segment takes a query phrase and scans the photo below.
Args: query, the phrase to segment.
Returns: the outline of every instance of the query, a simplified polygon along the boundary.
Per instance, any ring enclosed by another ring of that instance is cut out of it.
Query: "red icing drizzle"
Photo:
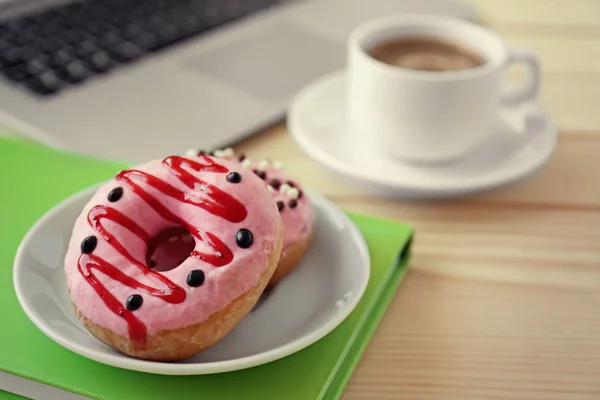
[[[168,183],[145,172],[137,170],[126,170],[118,174],[116,179],[127,183],[135,193],[164,219],[185,227],[197,240],[204,241],[214,249],[214,253],[203,253],[195,250],[189,255],[217,267],[228,265],[233,259],[233,253],[219,238],[210,232],[202,232],[174,214],[156,198],[142,188],[138,182],[143,182],[164,194],[185,203],[194,205],[231,222],[241,222],[247,217],[247,211],[243,204],[227,193],[218,188],[199,179],[184,168],[185,167],[197,172],[203,171],[221,173],[229,172],[227,168],[216,163],[210,158],[203,156],[206,164],[176,156],[164,158],[162,164],[185,185],[194,191],[199,196],[193,197]],[[147,243],[152,238],[139,224],[117,210],[109,206],[97,205],[88,212],[88,222],[112,247],[130,262],[132,266],[152,281],[152,285],[146,285],[131,277],[103,259],[93,254],[82,254],[77,267],[86,280],[98,294],[109,309],[127,322],[129,335],[139,348],[144,346],[147,334],[146,326],[116,298],[106,288],[93,273],[92,269],[96,269],[111,278],[131,288],[141,290],[152,296],[160,298],[167,302],[175,304],[183,302],[187,296],[185,290],[171,281],[163,275],[150,269],[144,264],[136,260],[119,240],[107,230],[101,220],[106,219],[117,223]]]

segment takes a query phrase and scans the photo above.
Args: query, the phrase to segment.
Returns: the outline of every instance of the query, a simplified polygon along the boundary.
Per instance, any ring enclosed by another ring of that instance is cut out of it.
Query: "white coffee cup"
[[[347,111],[349,121],[353,130],[366,137],[386,155],[411,161],[426,162],[443,162],[458,158],[472,151],[485,140],[487,136],[495,132],[494,128],[498,122],[498,113],[502,106],[516,106],[520,103],[536,98],[540,87],[541,68],[538,56],[530,50],[521,48],[509,48],[498,35],[487,29],[471,23],[451,18],[431,15],[406,15],[388,17],[372,21],[360,26],[353,31],[348,42]],[[389,38],[424,36],[445,39],[460,44],[476,52],[485,59],[484,65],[473,68],[460,70],[436,72],[414,70],[391,65],[373,58],[368,52],[372,46]],[[522,63],[527,69],[525,83],[516,87],[509,86],[504,82],[507,68],[516,63]]]

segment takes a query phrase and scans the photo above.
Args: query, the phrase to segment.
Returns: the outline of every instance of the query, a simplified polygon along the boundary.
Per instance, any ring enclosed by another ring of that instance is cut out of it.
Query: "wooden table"
[[[546,167],[535,177],[516,185],[460,200],[434,202],[396,201],[379,199],[342,184],[305,156],[285,132],[285,126],[276,126],[235,147],[253,158],[266,155],[285,162],[286,169],[312,190],[319,191],[344,208],[406,221],[416,228],[413,258],[408,274],[346,389],[344,400],[368,399],[423,400],[519,399],[564,400],[600,399],[600,0],[473,0],[482,21],[500,33],[509,44],[528,46],[541,54],[544,69],[541,102],[552,112],[561,130],[558,149]]]
[[[280,125],[236,147],[251,157],[265,154],[284,161],[286,168],[312,190],[320,191],[345,209],[386,216],[409,222],[416,228],[414,256],[409,272],[349,384],[343,399],[444,399],[556,399],[561,400],[600,399],[600,0],[479,0],[474,2],[485,22],[504,36],[508,43],[528,46],[538,51],[544,64],[542,102],[553,114],[561,129],[558,149],[548,165],[537,176],[518,185],[455,201],[423,202],[382,200],[343,185],[304,155]]]

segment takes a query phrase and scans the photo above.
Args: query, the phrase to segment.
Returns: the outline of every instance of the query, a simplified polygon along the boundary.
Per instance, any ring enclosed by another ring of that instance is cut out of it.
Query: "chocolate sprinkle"
[[[240,154],[238,158],[239,162],[241,162],[245,160],[246,158],[245,154],[241,153],[243,154]]]
[[[281,185],[281,181],[278,179],[275,178],[270,181],[270,185],[276,190],[280,190],[279,189]]]
[[[283,201],[277,201],[277,206],[279,211],[282,211],[284,209],[285,205]]]
[[[289,179],[286,183],[291,187],[294,188],[295,186],[294,182],[290,180]]]
[[[299,190],[298,195],[298,199],[302,198],[303,194],[303,192]]]
[[[123,189],[120,187],[116,187],[110,191],[107,197],[108,201],[112,202],[116,202],[117,201],[122,197],[123,193]]]
[[[207,154],[206,153],[206,151],[204,150],[200,150],[197,155],[199,156]]]
[[[252,245],[253,241],[253,234],[247,229],[242,228],[238,231],[236,235],[236,241],[239,247],[244,248],[248,248]]]
[[[242,179],[242,175],[237,172],[230,172],[227,176],[226,178],[228,182],[235,183],[240,183]]]
[[[295,208],[296,208],[298,204],[297,200],[291,199],[293,200],[290,200],[288,204],[290,208],[294,209]]]
[[[254,169],[253,172],[260,178],[264,180],[266,179],[266,173],[264,171],[260,171],[256,169]]]
[[[84,254],[88,254],[92,252],[93,252],[97,245],[97,238],[94,236],[87,236],[81,243],[81,252]]]
[[[196,269],[198,270],[194,270],[190,271],[188,275],[187,274],[186,282],[189,286],[194,287],[198,287],[202,285],[204,283],[205,279],[205,274],[202,270]]]
[[[143,302],[143,300],[142,296],[137,294],[133,294],[128,297],[126,301],[126,308],[131,311],[134,311],[138,309],[142,306]]]

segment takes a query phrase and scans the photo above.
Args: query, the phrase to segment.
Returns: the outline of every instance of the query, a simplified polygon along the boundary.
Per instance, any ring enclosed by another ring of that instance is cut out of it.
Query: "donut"
[[[277,268],[267,287],[271,288],[294,270],[297,266],[310,246],[315,231],[315,212],[309,199],[304,194],[302,186],[287,173],[280,162],[271,162],[267,157],[253,162],[243,154],[236,155],[232,148],[211,151],[209,154],[220,159],[225,159],[238,162],[246,169],[250,170],[267,184],[267,188],[272,195],[282,218],[284,229],[283,245],[282,254]],[[198,155],[207,154],[202,150],[190,149],[185,154]]]
[[[276,270],[283,245],[283,226],[279,211],[264,183],[257,175],[233,161],[203,155],[199,156],[171,156],[142,164],[120,172],[96,191],[75,220],[65,259],[65,269],[68,291],[76,315],[91,334],[102,342],[131,357],[157,361],[175,361],[196,354],[220,341],[251,311]]]

